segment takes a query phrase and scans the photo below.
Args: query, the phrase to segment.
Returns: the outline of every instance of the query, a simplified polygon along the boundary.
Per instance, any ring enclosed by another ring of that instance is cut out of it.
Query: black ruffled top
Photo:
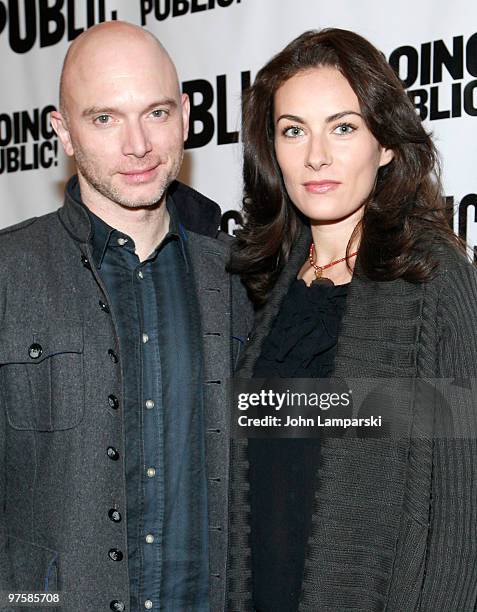
[[[319,439],[249,439],[252,570],[254,607],[261,612],[292,612],[297,611],[303,573],[306,544],[310,531],[316,473],[320,455]],[[307,287],[303,280],[295,280],[291,285],[255,365],[254,374],[255,378],[306,378],[327,377],[332,373],[339,327],[344,310],[348,285],[336,285],[323,281]]]
[[[345,304],[348,285],[334,285],[323,280],[308,287],[303,280],[296,279],[292,284],[284,299],[269,336],[265,340],[254,370],[254,378],[267,377],[292,378],[326,377],[330,375],[333,366],[338,330]]]

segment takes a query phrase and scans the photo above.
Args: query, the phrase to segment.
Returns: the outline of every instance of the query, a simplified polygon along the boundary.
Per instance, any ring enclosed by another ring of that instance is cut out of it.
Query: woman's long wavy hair
[[[439,166],[437,152],[430,137],[426,132],[400,81],[381,52],[364,38],[350,31],[334,28],[303,33],[289,44],[260,70],[252,86],[244,92],[242,134],[244,154],[244,227],[238,231],[228,268],[241,276],[254,303],[259,306],[264,303],[287,259],[300,227],[302,217],[288,197],[274,151],[273,101],[276,92],[282,84],[297,73],[321,66],[336,67],[347,80],[358,98],[362,115],[369,129],[380,144],[394,152],[393,161],[379,169],[375,187],[365,203],[363,217],[347,246],[360,233],[359,260],[362,273],[371,279],[383,281],[401,278],[414,282],[424,281],[431,276],[436,266],[430,255],[431,242],[438,238],[462,248],[450,225],[439,177]]]

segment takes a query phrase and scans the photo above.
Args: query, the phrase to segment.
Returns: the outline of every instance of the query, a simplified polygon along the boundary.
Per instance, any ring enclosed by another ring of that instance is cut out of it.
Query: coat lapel
[[[206,464],[208,484],[209,553],[210,569],[210,606],[212,611],[224,609],[225,585],[225,572],[227,548],[227,506],[229,467],[229,418],[227,408],[227,382],[231,376],[231,360],[232,356],[231,343],[231,296],[230,279],[224,270],[228,249],[226,244],[201,235],[188,233],[187,247],[190,258],[200,316],[200,330],[203,372],[202,371],[204,416],[206,435]]]

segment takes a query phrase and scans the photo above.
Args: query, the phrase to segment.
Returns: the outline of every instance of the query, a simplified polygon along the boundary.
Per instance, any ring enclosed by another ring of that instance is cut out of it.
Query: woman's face
[[[324,223],[331,223],[355,217],[357,221],[362,215],[364,202],[374,187],[378,168],[390,162],[393,155],[392,151],[383,148],[374,137],[366,125],[361,113],[358,99],[345,77],[336,68],[321,66],[297,74],[285,82],[276,92],[274,102],[275,152],[289,197],[298,209],[312,221]]]

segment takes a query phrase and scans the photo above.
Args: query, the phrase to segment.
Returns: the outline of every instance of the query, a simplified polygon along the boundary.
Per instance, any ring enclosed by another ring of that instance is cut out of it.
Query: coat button
[[[113,363],[117,363],[118,362],[118,358],[115,352],[111,349],[109,349],[108,352],[108,354],[110,358]]]
[[[28,352],[31,359],[37,359],[41,357],[43,350],[41,345],[37,343],[33,343],[29,348]]]
[[[115,410],[119,408],[119,401],[117,397],[115,395],[111,394],[108,397],[108,403],[111,408],[115,409]]]
[[[114,600],[110,602],[110,609],[114,612],[124,612],[125,610],[125,606],[124,602],[118,600]]]
[[[87,269],[91,270],[91,266],[89,261],[87,257],[83,254],[81,256],[81,261],[83,266]]]
[[[113,447],[108,447],[107,450],[107,454],[109,458],[115,461],[119,459],[119,452]]]
[[[117,523],[121,521],[122,518],[120,512],[116,509],[113,508],[109,510],[108,515],[108,516],[112,521]]]
[[[109,309],[108,305],[101,300],[99,300],[99,305],[102,311],[108,314],[110,313],[110,309]]]
[[[123,554],[119,549],[113,548],[109,550],[108,555],[111,560],[117,562],[121,561],[123,558]]]

